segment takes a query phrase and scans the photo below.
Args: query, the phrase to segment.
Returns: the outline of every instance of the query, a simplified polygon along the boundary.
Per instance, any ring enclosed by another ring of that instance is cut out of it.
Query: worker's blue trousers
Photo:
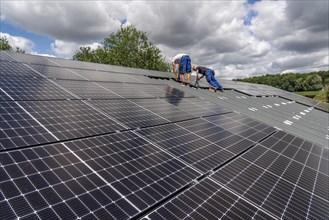
[[[189,56],[188,55],[184,55],[181,59],[180,63],[179,68],[181,74],[191,73],[191,60]]]
[[[209,70],[206,70],[205,75],[206,73],[206,79],[211,86],[221,89],[223,89],[222,85],[217,81],[212,72],[211,69],[207,69]]]

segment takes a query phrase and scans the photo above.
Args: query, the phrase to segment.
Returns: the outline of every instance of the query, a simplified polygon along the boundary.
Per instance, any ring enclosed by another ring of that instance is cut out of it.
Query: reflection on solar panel
[[[51,61],[49,57],[37,56],[25,54],[19,53],[12,53],[3,51],[2,53],[9,55],[12,59],[18,62],[27,63],[40,64],[50,66],[59,66],[58,64],[52,61]]]
[[[37,71],[43,75],[48,78],[55,79],[63,79],[82,80],[89,80],[87,79],[82,77],[74,72],[62,67],[49,66],[41,65],[30,64],[30,65],[33,69]]]
[[[224,87],[226,88],[230,88],[250,96],[264,97],[265,96],[278,96],[285,99],[298,102],[305,105],[327,112],[329,112],[329,104],[318,101],[296,94],[282,90],[272,87],[266,85],[254,84],[239,82],[235,82],[224,80],[225,81],[221,81]]]
[[[6,54],[2,51],[0,51],[0,60],[3,61],[15,61],[13,58]]]
[[[63,140],[89,136],[100,134],[109,133],[125,129],[109,118],[96,110],[92,107],[81,101],[48,101],[36,102],[30,101],[32,102],[20,102],[20,105],[36,120],[40,123],[59,140]]]
[[[71,92],[72,92],[78,97],[82,99],[104,99],[119,98],[121,97],[117,95],[111,91],[106,89],[103,87],[94,82],[84,81],[75,81],[61,80],[57,80],[56,82],[63,87]]]
[[[1,70],[0,74],[1,78],[3,76],[22,77],[41,77],[41,76],[31,69],[27,68],[29,67],[24,66],[24,64],[11,62],[6,62],[0,61]]]
[[[228,89],[222,94],[185,87],[169,79],[172,73],[168,73],[50,58],[0,51],[1,58],[0,105],[0,219],[219,219],[328,219],[329,151],[323,140],[315,141],[324,134],[326,113],[310,109],[295,102],[286,103],[281,97],[254,98]],[[292,133],[300,134],[304,139],[271,126],[292,112],[300,112],[300,116]],[[162,76],[167,79],[152,79],[144,75]]]
[[[46,100],[67,99],[71,99],[75,98],[75,97],[61,89],[50,81],[46,79],[38,78],[24,78],[10,77],[2,77],[0,83],[1,89],[9,96],[1,96],[1,99],[6,100]]]

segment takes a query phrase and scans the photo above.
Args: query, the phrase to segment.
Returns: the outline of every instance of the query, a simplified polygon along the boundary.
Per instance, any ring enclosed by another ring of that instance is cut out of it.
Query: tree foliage
[[[146,32],[138,31],[134,26],[130,25],[131,26],[123,26],[115,33],[110,34],[108,38],[105,38],[101,45],[97,49],[93,50],[89,47],[82,47],[74,54],[73,59],[82,61],[86,61],[99,63],[108,64],[138,68],[153,70],[170,71],[170,67],[168,63],[167,64],[162,56],[159,48],[158,48],[149,41]]]
[[[275,75],[270,75],[260,76],[242,79],[238,79],[238,81],[248,82],[253,83],[269,85],[277,88],[292,92],[305,91],[312,91],[321,90],[324,86],[324,85],[329,83],[329,71],[321,71],[317,72],[313,72],[305,74],[291,73],[280,75],[279,74]]]
[[[328,104],[329,98],[328,100],[329,92],[329,85],[326,85],[319,93],[315,98],[316,99],[323,102],[327,102]]]
[[[25,53],[25,51],[18,47],[17,47],[14,49],[9,43],[8,38],[7,40],[6,36],[2,36],[4,37],[0,37],[0,50],[5,50],[14,52]]]

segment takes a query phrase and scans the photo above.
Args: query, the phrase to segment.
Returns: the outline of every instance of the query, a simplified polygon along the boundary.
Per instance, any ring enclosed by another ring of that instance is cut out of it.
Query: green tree
[[[249,78],[241,79],[238,81],[247,82],[261,84],[269,85],[277,88],[293,92],[300,91],[313,91],[322,89],[326,84],[329,84],[329,71],[317,71],[319,72],[314,72],[302,74],[294,73],[289,73],[281,75],[280,74],[259,76]]]
[[[6,37],[7,36],[2,36],[4,37],[0,37],[0,50],[5,50],[14,52],[25,53],[25,51],[18,47],[17,47],[14,49],[9,43]]]
[[[305,80],[304,84],[308,85],[308,89],[304,91],[313,91],[322,89],[323,85],[322,84],[322,79],[319,75],[315,74],[314,74],[307,76],[305,79]]]
[[[329,85],[326,85],[319,93],[316,97],[315,95],[315,99],[323,102],[327,102],[328,104],[329,99],[328,101],[329,89]]]
[[[7,36],[2,36],[4,37],[0,37],[0,50],[7,50],[12,51],[13,48],[11,47],[6,37]]]
[[[138,30],[133,26],[131,25],[129,26],[122,26],[116,33],[112,33],[109,37],[105,39],[97,49],[93,50],[89,47],[82,47],[74,54],[73,59],[82,61],[86,61],[99,63],[108,64],[138,68],[153,70],[166,71],[170,71],[170,65],[166,63],[163,57],[159,48],[158,48],[150,42],[146,33]]]

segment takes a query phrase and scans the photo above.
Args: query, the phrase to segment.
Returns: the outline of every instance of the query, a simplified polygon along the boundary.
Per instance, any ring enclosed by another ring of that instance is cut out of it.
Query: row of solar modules
[[[94,100],[84,101],[78,100],[60,101],[30,101],[8,102],[1,101],[1,112],[0,149],[6,149],[71,139],[138,128],[151,126],[199,117],[213,115],[230,112],[230,110],[220,107],[210,102],[199,100],[195,98],[181,100],[173,99],[166,100],[164,99],[137,99],[129,100],[125,99],[117,100]],[[116,122],[123,124],[124,126],[118,125]],[[51,135],[55,134],[56,138]]]
[[[220,82],[224,88],[224,90],[228,90],[233,89],[233,90],[249,96],[258,97],[270,97],[277,96],[291,101],[295,101],[302,104],[307,106],[312,107],[325,112],[329,112],[329,104],[312,99],[296,94],[275,88],[270,86],[257,84],[247,83],[235,81],[225,80],[219,79],[219,83]],[[199,82],[199,86],[203,88],[208,88],[209,84],[204,81]],[[196,79],[195,76],[192,76],[191,79],[193,85]],[[158,76],[155,76],[151,78],[162,78]],[[171,77],[169,75],[168,79]]]
[[[11,52],[5,51],[0,51],[0,60],[5,61],[15,62],[19,62],[27,64],[31,64],[35,66],[41,65],[43,69],[44,68],[48,69],[55,70],[59,67],[78,70],[84,70],[91,71],[89,70],[100,72],[105,72],[120,73],[134,75],[140,75],[145,76],[143,75],[171,76],[170,73],[166,72],[155,71],[149,70],[132,68],[119,66],[101,64],[95,63],[85,62],[70,60],[61,59],[49,57],[43,57],[32,55]]]
[[[0,61],[2,69],[1,74],[2,77],[18,77],[39,78],[60,79],[71,80],[94,81],[122,82],[129,83],[147,83],[160,84],[155,80],[151,80],[145,76],[139,75],[112,72],[108,72],[93,70],[79,69],[75,69],[63,67],[48,66],[31,64],[25,64],[17,62],[12,62]]]
[[[112,81],[131,82],[132,74],[143,75],[156,76],[161,78],[164,77],[168,79],[172,77],[172,73],[139,69],[109,65],[98,64],[68,60],[56,59],[49,57],[41,57],[16,53],[4,52],[0,52],[0,60],[15,61],[34,64],[42,64],[42,66],[32,65],[32,67],[41,72],[47,77],[54,78],[74,79],[100,81]],[[230,88],[252,96],[280,96],[284,98],[296,101],[309,106],[313,106],[318,109],[329,112],[329,104],[317,101],[271,87],[263,85],[253,84],[223,80],[222,83],[225,88]],[[108,72],[126,73],[131,74],[122,76],[119,79],[114,77],[114,74],[108,74]],[[140,81],[140,78],[136,77],[132,82]],[[66,69],[67,68],[78,68],[74,70]],[[90,70],[94,70],[93,74]],[[78,76],[75,72],[79,72]],[[207,86],[206,82],[203,86]]]
[[[308,106],[327,112],[329,112],[329,104],[312,99],[296,94],[264,85],[246,83],[238,82],[234,82],[225,80],[221,83],[223,83],[224,88],[231,88],[237,91],[241,92],[250,96],[262,97],[265,96],[278,96],[284,98],[288,100],[295,101]]]
[[[282,218],[315,219],[327,219],[328,214],[328,150],[283,132],[277,132],[272,128],[244,116],[234,113],[196,119],[148,128],[80,139],[70,141],[14,150],[0,153],[1,161],[0,203],[1,209],[1,219],[13,219],[19,217],[23,219],[39,218],[46,219],[126,219],[134,217],[147,217],[153,219],[213,219],[223,217],[235,219],[277,219]],[[173,196],[172,200],[166,201],[169,196]],[[259,131],[257,135],[250,128]]]
[[[223,93],[215,93],[204,90],[196,90],[182,87],[183,91],[189,92],[198,96],[204,98],[231,109],[235,109],[241,113],[269,124],[278,128],[282,129],[295,135],[306,139],[322,146],[328,146],[328,113],[317,109],[300,104],[297,102],[274,96],[268,97],[252,97],[233,90],[227,90]],[[176,83],[172,82],[166,83],[171,86],[175,86]]]
[[[194,97],[196,96],[186,92],[183,92],[173,87],[166,85],[136,84],[129,84],[106,82],[73,81],[69,80],[54,80],[34,78],[6,77],[1,77],[0,86],[2,89],[0,92],[0,100],[54,100],[77,99],[112,99],[135,98],[165,98],[169,99],[173,98]]]
[[[328,133],[328,113],[300,104],[294,101],[289,101],[279,97],[275,97],[255,98],[240,94],[234,91],[226,91],[225,94],[220,94],[216,97],[221,103],[226,104],[226,106],[232,109],[239,109],[239,112],[248,114],[250,117],[254,117],[262,121],[272,124],[272,125],[290,132],[298,136],[303,137],[309,140],[322,145],[323,146],[328,146],[328,139],[325,138]]]

